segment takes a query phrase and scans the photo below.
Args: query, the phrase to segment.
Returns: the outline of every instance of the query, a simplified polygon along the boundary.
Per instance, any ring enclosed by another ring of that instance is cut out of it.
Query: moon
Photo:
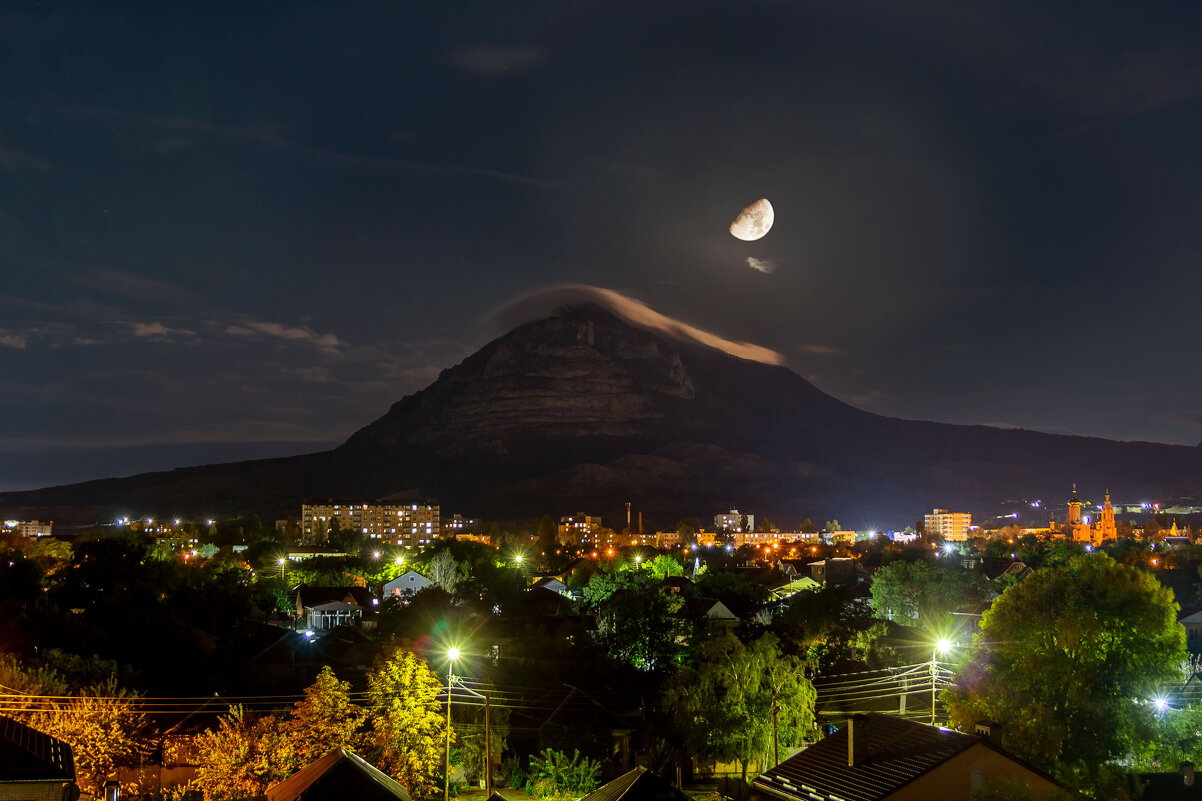
[[[774,213],[773,208],[767,199],[761,198],[745,208],[740,213],[730,226],[730,233],[735,237],[744,241],[755,241],[766,235],[772,227],[774,220]]]

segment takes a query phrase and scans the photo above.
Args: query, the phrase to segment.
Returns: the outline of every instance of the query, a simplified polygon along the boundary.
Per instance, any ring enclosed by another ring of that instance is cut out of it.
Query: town
[[[1074,485],[1064,501],[1026,500],[1019,511],[974,524],[972,514],[939,508],[899,530],[860,531],[804,520],[790,532],[739,508],[680,520],[671,530],[647,532],[630,504],[617,528],[588,513],[491,522],[442,512],[436,501],[315,500],[269,527],[256,517],[234,520],[135,517],[67,532],[41,521],[4,522],[2,713],[6,742],[27,752],[42,788],[70,784],[89,795],[219,799],[299,797],[333,775],[354,774],[401,797],[432,797],[479,788],[546,798],[584,797],[613,781],[652,794],[707,790],[733,799],[877,798],[911,783],[928,793],[965,782],[988,797],[1187,797],[1202,747],[1193,731],[1202,714],[1202,607],[1197,589],[1202,546],[1193,544],[1199,510],[1188,504],[1081,499]]]

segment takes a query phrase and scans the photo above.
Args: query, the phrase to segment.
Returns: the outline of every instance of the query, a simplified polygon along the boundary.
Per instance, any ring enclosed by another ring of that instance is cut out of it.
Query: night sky
[[[838,2],[356,3],[97,3],[7,3],[0,25],[0,489],[25,488],[185,465],[326,449],[506,329],[506,307],[568,284],[610,289],[720,337],[759,344],[831,395],[884,415],[1188,444],[1202,440],[1202,372],[1198,368],[1202,233],[1202,5],[1138,3]],[[726,229],[738,210],[762,196],[772,200],[777,223],[762,241],[739,242]]]

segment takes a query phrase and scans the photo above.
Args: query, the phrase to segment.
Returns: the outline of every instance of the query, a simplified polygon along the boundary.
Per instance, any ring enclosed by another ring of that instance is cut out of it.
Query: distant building
[[[928,535],[940,535],[945,541],[958,542],[967,541],[969,530],[971,526],[971,513],[953,513],[946,509],[935,508],[931,514],[925,515],[925,530]]]
[[[747,531],[748,532],[753,531],[755,526],[754,519],[754,515],[743,515],[736,509],[732,509],[727,513],[715,515],[714,520],[714,526],[720,532],[724,531],[734,533]]]
[[[1076,542],[1098,545],[1107,540],[1117,539],[1117,532],[1113,510],[1107,489],[1104,502],[1094,520],[1082,514],[1082,503],[1077,496],[1076,485],[1073,483],[1073,492],[1068,504],[1068,510],[1065,525],[1057,526],[1054,522],[1050,524],[1051,531],[1058,533],[1066,539]]]
[[[323,503],[304,504],[302,508],[301,527],[302,538],[309,542],[327,542],[331,527],[336,526],[339,531],[358,531],[369,541],[412,548],[428,545],[441,534],[440,507],[435,503],[373,504],[329,500]]]
[[[748,531],[736,531],[731,533],[731,544],[738,548],[746,545],[755,546],[760,546],[772,543],[776,543],[780,538],[778,533],[764,532],[755,532],[750,530]]]
[[[37,537],[50,536],[52,531],[53,521],[47,523],[43,523],[37,520],[18,522],[15,528],[17,534],[29,537]]]
[[[601,516],[578,513],[577,515],[561,517],[558,524],[557,531],[558,542],[569,545],[577,545],[583,543],[596,544],[597,535],[602,526]]]
[[[456,513],[447,518],[443,518],[441,522],[441,529],[443,537],[459,539],[470,539],[472,534],[478,537],[481,533],[479,519],[465,518],[460,514]]]
[[[429,581],[427,577],[411,569],[383,585],[383,593],[385,597],[401,597],[414,595],[429,585]]]

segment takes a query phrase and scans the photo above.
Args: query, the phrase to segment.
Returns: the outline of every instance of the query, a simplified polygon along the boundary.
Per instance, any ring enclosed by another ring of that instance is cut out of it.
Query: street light
[[[446,729],[446,744],[444,770],[444,801],[449,801],[449,786],[451,771],[450,756],[451,734],[451,696],[454,678],[453,670],[455,661],[459,656],[459,649],[453,647],[447,651],[449,660],[448,670]]]
[[[940,638],[935,644],[933,650],[930,670],[932,685],[931,718],[931,725],[935,725],[936,719],[936,706],[938,667],[938,657],[942,654],[948,653],[952,647],[951,641],[945,638]]]
[[[286,559],[281,557],[278,561],[279,566],[280,564],[281,578],[285,578],[285,569],[284,567],[286,563]]]

